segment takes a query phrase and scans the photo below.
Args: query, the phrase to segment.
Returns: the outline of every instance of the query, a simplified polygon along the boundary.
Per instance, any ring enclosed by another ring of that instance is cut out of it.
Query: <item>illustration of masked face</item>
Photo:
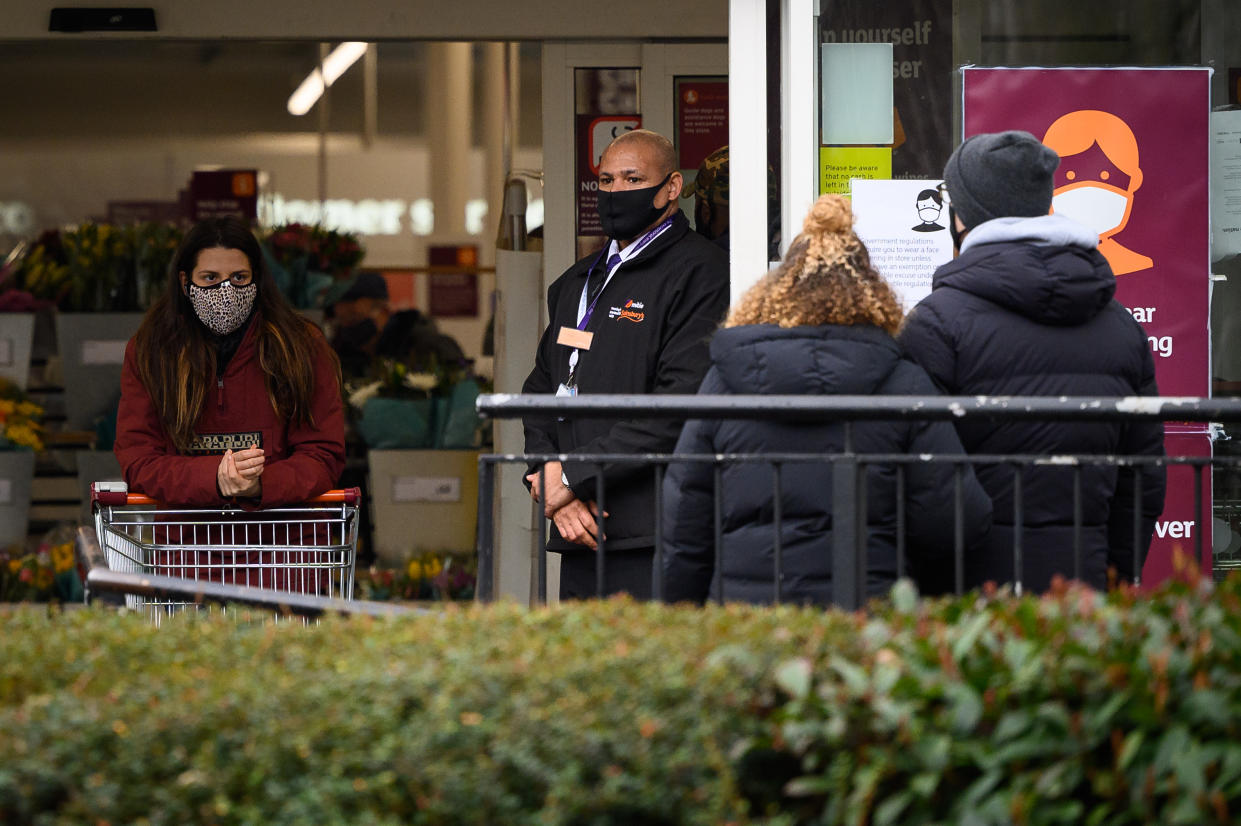
[[[1122,228],[1127,221],[1131,204],[1130,193],[1107,184],[1092,181],[1070,184],[1054,191],[1052,203],[1053,212],[1069,218],[1090,228],[1103,238]]]
[[[932,200],[927,200],[918,203],[917,208],[918,215],[921,220],[926,223],[933,223],[938,220],[942,208]]]

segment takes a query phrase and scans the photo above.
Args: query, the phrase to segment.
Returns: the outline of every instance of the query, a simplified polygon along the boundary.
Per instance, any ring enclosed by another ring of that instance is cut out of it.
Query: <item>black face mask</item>
[[[959,251],[961,246],[962,240],[968,230],[959,230],[957,224],[955,211],[950,203],[948,217],[949,229],[955,251]]]
[[[598,193],[598,212],[603,230],[608,237],[620,241],[630,241],[659,218],[668,207],[654,207],[653,200],[658,191],[670,180],[671,172],[660,183],[654,186],[638,189],[608,192],[601,189]]]

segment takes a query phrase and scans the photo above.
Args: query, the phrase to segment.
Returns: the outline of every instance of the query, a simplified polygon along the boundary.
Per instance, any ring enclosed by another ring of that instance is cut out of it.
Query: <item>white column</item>
[[[482,98],[482,139],[485,152],[485,193],[488,205],[486,238],[494,238],[498,228],[503,206],[503,191],[507,172],[505,139],[508,132],[506,124],[509,107],[506,77],[506,56],[504,43],[493,42],[482,44],[481,78]]]
[[[805,217],[818,195],[818,101],[816,96],[817,32],[813,0],[782,0],[781,31],[781,136],[782,140],[781,211],[781,254],[785,253],[792,240],[800,230]]]
[[[378,133],[378,67],[377,44],[369,43],[363,58],[363,125],[362,132],[363,146],[367,149],[372,148]]]
[[[468,159],[471,142],[472,80],[470,43],[433,42],[428,45],[428,66],[426,88],[427,139],[430,162],[430,186],[435,218],[434,234],[441,237],[463,236],[465,231],[464,211],[468,193]]]
[[[734,218],[730,227],[730,262],[732,303],[736,302],[742,293],[767,271],[767,166],[766,21],[765,4],[748,0],[729,0],[729,142],[730,204],[749,206],[743,211],[734,206],[732,212]],[[746,220],[735,220],[744,214]]]

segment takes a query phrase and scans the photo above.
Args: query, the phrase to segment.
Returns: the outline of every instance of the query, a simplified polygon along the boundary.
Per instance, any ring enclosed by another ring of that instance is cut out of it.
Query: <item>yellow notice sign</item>
[[[892,178],[891,147],[849,146],[820,146],[820,194],[849,194],[851,179],[884,180]]]

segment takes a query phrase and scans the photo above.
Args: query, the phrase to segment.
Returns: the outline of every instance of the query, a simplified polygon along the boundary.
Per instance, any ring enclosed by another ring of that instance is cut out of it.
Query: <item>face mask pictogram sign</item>
[[[1117,276],[1116,297],[1146,329],[1162,396],[1209,396],[1209,276],[1210,238],[1209,207],[1209,69],[971,69],[963,71],[964,136],[1019,128],[1032,133],[1061,156],[1054,183],[1052,211],[1069,217],[1099,233],[1099,248]]]

